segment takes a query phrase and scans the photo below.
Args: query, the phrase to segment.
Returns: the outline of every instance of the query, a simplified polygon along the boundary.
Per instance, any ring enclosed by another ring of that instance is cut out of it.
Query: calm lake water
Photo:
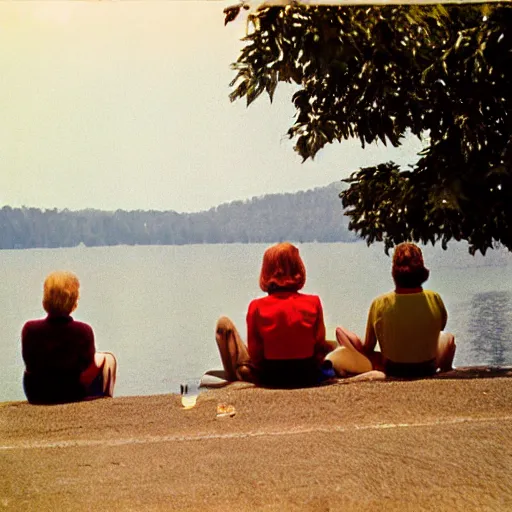
[[[57,269],[73,270],[81,279],[81,298],[74,318],[91,324],[95,332],[97,349],[114,351],[120,361],[116,395],[142,395],[178,392],[180,380],[201,376],[205,370],[222,367],[214,339],[214,323],[221,314],[233,318],[244,337],[246,308],[252,298],[263,295],[258,286],[259,269],[266,244],[230,244],[226,245],[155,246],[124,246],[96,248],[46,249],[0,251],[0,302],[2,309],[0,316],[0,401],[25,399],[21,384],[23,368],[20,346],[20,332],[25,320],[44,317],[41,305],[43,280],[48,273]],[[512,364],[512,254],[503,250],[489,252],[487,256],[470,256],[464,243],[444,251],[439,247],[426,247],[423,255],[432,275],[425,287],[439,291],[447,307],[449,316],[447,329],[455,334],[458,346],[455,365],[499,365]],[[306,292],[318,294],[322,300],[328,333],[332,336],[336,325],[344,325],[363,335],[369,303],[377,295],[393,289],[390,273],[391,258],[385,255],[381,246],[368,247],[363,243],[312,244],[299,244],[307,270]]]

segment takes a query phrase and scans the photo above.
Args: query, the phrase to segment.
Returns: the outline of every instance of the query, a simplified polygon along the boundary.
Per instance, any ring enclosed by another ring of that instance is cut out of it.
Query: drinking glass
[[[200,383],[198,379],[189,379],[180,384],[182,406],[186,409],[190,409],[194,407],[196,403],[199,392]]]

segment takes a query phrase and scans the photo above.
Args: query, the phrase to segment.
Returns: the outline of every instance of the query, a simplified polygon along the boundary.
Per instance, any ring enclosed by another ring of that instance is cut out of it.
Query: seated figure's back
[[[318,296],[289,291],[277,291],[265,297],[252,301],[249,307],[248,316],[249,332],[255,331],[254,335],[260,336],[263,342],[263,355],[265,359],[301,359],[313,357],[316,341],[315,325],[320,321],[321,304]]]
[[[443,302],[438,294],[430,290],[423,290],[416,293],[397,293],[393,291],[376,298],[371,305],[368,323],[372,324],[380,344],[382,354],[386,359],[398,363],[417,363],[431,360],[436,357],[439,335],[446,323],[447,314]]]
[[[70,315],[77,305],[78,298],[79,282],[74,274],[65,272],[56,272],[49,275],[44,284],[44,292],[43,305],[48,314],[46,318],[26,322],[22,330],[22,355],[25,365],[25,369],[23,382],[25,393],[31,403],[57,403],[81,400],[86,396],[87,390],[81,382],[81,374],[94,363],[96,351],[93,330],[89,325],[74,320]]]

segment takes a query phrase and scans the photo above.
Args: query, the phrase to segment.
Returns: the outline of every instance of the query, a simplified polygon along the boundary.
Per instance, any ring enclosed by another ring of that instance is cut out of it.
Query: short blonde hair
[[[76,307],[79,296],[79,281],[77,276],[71,272],[57,271],[49,274],[46,278],[44,283],[43,306],[46,312],[51,315],[58,316],[68,316]]]

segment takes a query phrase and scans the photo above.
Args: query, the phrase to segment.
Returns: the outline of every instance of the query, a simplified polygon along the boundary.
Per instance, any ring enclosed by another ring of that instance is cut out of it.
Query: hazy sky
[[[412,162],[421,146],[414,138],[397,152],[382,145],[363,151],[355,140],[325,148],[313,162],[302,163],[285,134],[294,116],[289,87],[279,86],[273,105],[263,96],[247,109],[244,102],[229,103],[229,83],[235,74],[229,67],[241,50],[246,21],[242,18],[224,27],[222,9],[233,2],[149,0],[137,1],[0,1],[0,205],[52,208],[149,209],[197,211],[225,202],[270,193],[294,191],[324,185],[341,179],[357,168],[383,161]]]

